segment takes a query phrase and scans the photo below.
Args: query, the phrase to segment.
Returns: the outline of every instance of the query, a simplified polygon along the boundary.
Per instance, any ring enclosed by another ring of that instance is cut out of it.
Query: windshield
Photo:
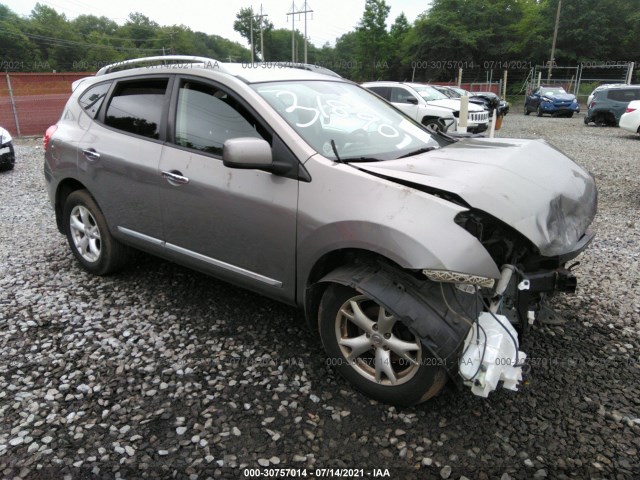
[[[447,99],[448,97],[444,94],[440,92],[432,86],[418,85],[414,84],[410,86],[415,90],[427,101]]]
[[[455,87],[449,87],[450,90],[454,91],[457,95],[458,98],[462,96],[470,96],[470,93],[467,91],[463,89]]]
[[[252,86],[313,149],[329,159],[347,161],[370,161],[396,159],[424,149],[438,148],[440,145],[434,137],[422,127],[370,92],[354,84],[328,81],[293,81],[256,84]]]

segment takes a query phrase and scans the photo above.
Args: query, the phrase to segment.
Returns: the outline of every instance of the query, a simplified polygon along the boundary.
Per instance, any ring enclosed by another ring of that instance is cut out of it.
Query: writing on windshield
[[[335,151],[342,157],[355,159],[396,158],[407,149],[414,150],[428,144],[437,147],[438,145],[427,132],[409,120],[386,103],[357,86],[344,82],[282,82],[275,84],[264,84],[254,87],[263,98],[317,151],[330,158],[336,158]]]

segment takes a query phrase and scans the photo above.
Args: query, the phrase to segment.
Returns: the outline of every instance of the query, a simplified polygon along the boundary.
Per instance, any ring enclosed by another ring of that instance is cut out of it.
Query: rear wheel
[[[439,392],[447,380],[445,371],[423,346],[416,334],[379,304],[349,287],[333,284],[325,291],[319,308],[319,326],[321,338],[330,364],[355,387],[367,395],[383,402],[401,406],[410,406],[427,400]]]
[[[524,109],[524,115],[529,115],[531,113],[528,108],[528,106],[525,102]]]
[[[63,216],[64,230],[73,254],[85,270],[97,275],[106,275],[114,272],[123,267],[128,257],[128,248],[112,237],[110,233],[103,215],[96,203],[86,190],[78,190],[73,192],[68,196],[64,205]]]
[[[536,110],[536,112],[538,117],[542,117],[543,116],[543,112],[539,104]]]

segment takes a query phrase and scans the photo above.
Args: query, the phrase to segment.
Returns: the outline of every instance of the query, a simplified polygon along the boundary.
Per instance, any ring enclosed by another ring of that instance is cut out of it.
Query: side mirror
[[[419,103],[417,98],[413,97],[407,97],[406,99],[406,103],[413,104],[413,105],[417,105]]]
[[[272,155],[271,146],[265,140],[251,137],[242,137],[225,140],[223,147],[223,163],[227,168],[248,169],[264,169],[272,166]]]

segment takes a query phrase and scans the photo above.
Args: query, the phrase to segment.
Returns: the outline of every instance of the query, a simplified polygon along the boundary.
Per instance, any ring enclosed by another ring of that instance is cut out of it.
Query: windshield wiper
[[[336,158],[336,161],[340,163],[347,163],[341,159],[338,153],[338,151],[334,140],[332,139],[331,138],[330,142],[333,152]]]
[[[330,140],[331,147],[338,163],[347,164],[351,163],[364,162],[377,162],[381,160],[379,158],[367,157],[360,157],[346,158],[344,159],[339,156],[336,145],[334,140]]]
[[[343,160],[343,162],[347,163],[356,163],[375,162],[380,162],[381,160],[380,158],[368,157],[352,157],[354,158],[350,158]]]
[[[428,152],[433,150],[437,148],[435,147],[423,147],[418,149],[401,156],[397,158],[399,159],[417,155],[419,154]]]

